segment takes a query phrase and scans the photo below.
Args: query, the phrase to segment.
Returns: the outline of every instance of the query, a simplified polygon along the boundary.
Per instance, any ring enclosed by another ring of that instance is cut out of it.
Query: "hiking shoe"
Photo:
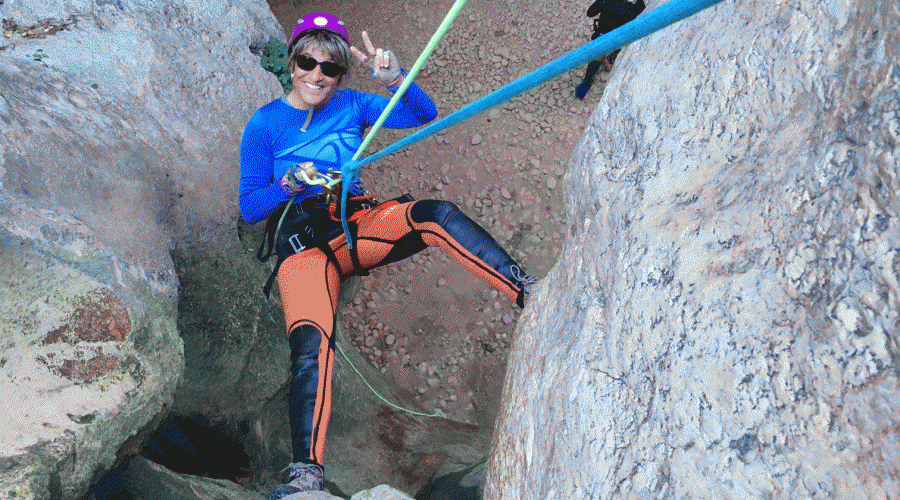
[[[515,265],[510,268],[510,271],[520,288],[516,301],[517,305],[523,308],[530,294],[538,282],[537,278],[529,276],[523,272],[519,266]]]
[[[322,491],[324,488],[324,471],[322,467],[316,464],[310,464],[299,462],[288,465],[291,470],[289,482],[287,484],[274,488],[269,495],[269,500],[279,500],[296,493],[310,491]]]
[[[537,283],[537,279],[533,278],[529,278],[529,280],[524,283],[516,302],[519,307],[524,308],[527,302],[532,291]]]

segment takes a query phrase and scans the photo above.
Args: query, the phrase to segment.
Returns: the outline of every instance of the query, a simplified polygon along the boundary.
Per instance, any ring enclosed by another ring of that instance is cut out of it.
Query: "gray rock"
[[[411,500],[413,498],[387,485],[380,485],[368,490],[359,492],[351,497],[351,500]]]
[[[123,481],[128,490],[136,500],[206,500],[213,498],[220,500],[262,500],[267,499],[268,495],[247,489],[229,480],[207,478],[196,476],[175,473],[162,466],[140,457],[133,459],[123,477]],[[321,500],[330,500],[337,497],[328,495]]]
[[[283,336],[266,337],[267,332],[278,332],[281,320],[260,293],[234,294],[225,290],[257,290],[268,274],[243,248],[257,245],[259,232],[247,228],[235,235],[234,227],[238,218],[235,204],[238,143],[243,124],[256,107],[280,93],[274,78],[259,67],[259,58],[248,51],[250,46],[258,46],[270,38],[284,36],[264,1],[230,5],[223,12],[172,6],[165,20],[153,18],[167,13],[147,14],[142,23],[152,27],[146,35],[155,46],[160,59],[150,61],[162,68],[146,75],[146,88],[165,94],[140,94],[148,112],[162,124],[162,144],[154,145],[164,153],[146,166],[152,178],[151,190],[155,222],[144,226],[160,225],[160,234],[150,234],[150,242],[175,247],[174,256],[182,278],[181,325],[182,335],[188,345],[188,375],[198,383],[185,386],[175,405],[179,412],[208,411],[211,401],[217,402],[224,418],[240,418],[252,412],[278,388],[271,378],[260,373],[259,365],[268,367],[270,358],[283,351]],[[208,42],[199,55],[183,51],[182,46],[197,46],[196,40]],[[184,91],[169,92],[174,83]],[[219,275],[217,281],[202,278],[210,275]],[[175,32],[168,34],[158,26],[165,26]],[[242,74],[235,79],[227,69]],[[145,156],[131,154],[129,160]],[[256,337],[248,332],[264,332]],[[164,156],[175,152],[175,159]],[[221,269],[230,269],[223,277]],[[246,242],[235,237],[246,236]]]
[[[900,393],[897,329],[900,217],[898,148],[900,66],[897,3],[887,0],[833,2],[726,2],[624,49],[565,178],[567,236],[560,259],[522,315],[510,357],[485,497],[493,500],[531,498],[893,498],[900,489]]]
[[[423,500],[479,500],[483,498],[484,488],[487,476],[487,464],[485,460],[474,465],[469,464],[463,465],[450,463],[443,466],[437,472],[434,479],[425,490],[420,493],[419,497]]]
[[[0,282],[4,294],[0,306],[0,331],[4,340],[0,350],[0,391],[4,399],[3,433],[0,450],[0,498],[75,498],[86,492],[96,469],[111,466],[121,445],[172,400],[183,370],[183,347],[175,325],[177,278],[172,270],[164,271],[124,261],[101,242],[91,230],[69,215],[53,210],[36,210],[5,198],[0,199]]]
[[[112,463],[123,444],[172,402],[185,368],[184,352],[204,352],[192,345],[209,337],[225,343],[241,337],[240,361],[216,362],[230,369],[217,371],[218,389],[234,400],[218,399],[248,413],[279,388],[251,367],[271,364],[269,350],[283,349],[284,336],[246,338],[257,322],[273,321],[267,314],[246,315],[254,309],[226,294],[244,318],[211,332],[209,322],[181,320],[194,295],[190,272],[220,253],[244,264],[230,275],[236,282],[253,275],[253,284],[261,283],[259,265],[247,272],[251,259],[235,233],[238,142],[244,123],[254,110],[281,91],[274,76],[265,72],[249,48],[284,35],[264,2],[116,2],[38,2],[4,1],[0,16],[24,25],[47,17],[72,19],[65,29],[41,38],[25,38],[18,34],[0,40],[0,238],[4,291],[0,314],[4,342],[0,356],[4,399],[15,409],[5,418],[0,458],[0,496],[16,494],[18,498],[79,498],[93,479]],[[187,371],[194,375],[210,366],[191,356]],[[196,398],[181,396],[175,406],[197,408]],[[176,296],[185,283],[192,294]],[[171,254],[182,264],[177,273]]]

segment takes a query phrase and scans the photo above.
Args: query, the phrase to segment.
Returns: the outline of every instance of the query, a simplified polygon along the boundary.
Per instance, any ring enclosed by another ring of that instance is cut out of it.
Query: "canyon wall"
[[[900,167],[897,162],[900,133],[900,13],[896,2],[886,0],[782,1],[727,1],[631,45],[620,54],[605,93],[591,118],[566,175],[567,240],[560,259],[521,318],[513,346],[494,440],[486,499],[683,498],[896,498],[900,487],[898,297],[900,290]]]

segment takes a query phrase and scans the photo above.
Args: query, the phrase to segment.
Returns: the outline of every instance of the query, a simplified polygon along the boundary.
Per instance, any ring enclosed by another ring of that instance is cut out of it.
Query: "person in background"
[[[332,374],[335,355],[334,323],[341,282],[350,276],[365,274],[368,270],[406,258],[430,246],[441,247],[465,267],[522,306],[534,282],[486,231],[448,201],[414,200],[407,195],[378,204],[356,182],[348,188],[347,215],[354,246],[349,248],[335,206],[337,189],[327,190],[313,181],[331,175],[352,157],[362,142],[363,131],[376,122],[390,100],[384,96],[339,88],[353,58],[364,64],[389,92],[395,92],[406,76],[393,52],[374,47],[365,31],[361,32],[366,52],[350,45],[348,31],[338,17],[325,13],[312,13],[299,20],[291,36],[288,53],[293,87],[289,93],[263,106],[249,119],[242,138],[239,202],[243,218],[251,224],[268,219],[266,239],[278,252],[277,277],[291,353],[291,385],[288,398],[293,454],[288,482],[271,490],[270,499],[277,500],[298,492],[323,490],[325,442],[331,412]],[[433,101],[413,82],[384,123],[389,129],[421,126],[438,116]]]
[[[587,17],[594,18],[592,40],[636,18],[644,10],[645,5],[643,0],[597,0],[587,9]],[[592,85],[595,76],[605,61],[611,68],[619,51],[615,51],[610,54],[588,63],[585,75],[582,81],[577,87],[575,93],[582,100]]]

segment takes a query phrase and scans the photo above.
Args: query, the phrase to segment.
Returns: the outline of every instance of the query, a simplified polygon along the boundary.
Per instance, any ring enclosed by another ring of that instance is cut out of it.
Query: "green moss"
[[[292,91],[292,84],[288,62],[288,49],[286,44],[272,38],[263,49],[261,57],[261,64],[264,69],[274,74],[278,79],[286,93]]]

